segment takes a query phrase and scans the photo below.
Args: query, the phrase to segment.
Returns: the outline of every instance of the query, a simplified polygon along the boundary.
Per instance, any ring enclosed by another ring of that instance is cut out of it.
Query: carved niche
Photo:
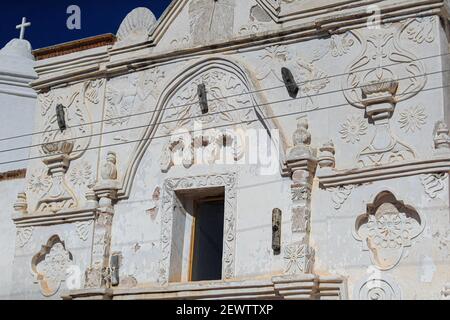
[[[175,208],[176,196],[175,191],[182,190],[217,187],[225,187],[224,214],[224,238],[223,249],[222,272],[222,279],[233,279],[235,270],[235,251],[236,229],[236,183],[237,178],[235,173],[228,173],[226,174],[217,174],[179,178],[167,179],[163,186],[163,193],[161,203],[162,214],[161,219],[161,252],[159,282],[162,286],[169,283],[172,243],[174,206]]]
[[[354,234],[356,239],[362,242],[362,247],[364,251],[369,251],[371,260],[376,267],[381,270],[389,270],[396,266],[400,261],[406,248],[412,246],[412,240],[419,236],[422,232],[424,228],[424,221],[416,210],[400,201],[398,201],[392,193],[386,191],[379,194],[375,199],[373,203],[367,205],[367,212],[359,216],[356,220]]]
[[[73,256],[66,248],[64,242],[60,240],[59,236],[55,235],[48,240],[46,245],[42,246],[41,250],[32,258],[31,267],[32,271],[35,276],[35,281],[39,283],[42,294],[47,297],[54,295],[59,289],[61,285],[61,282],[65,281],[69,267],[73,264]]]

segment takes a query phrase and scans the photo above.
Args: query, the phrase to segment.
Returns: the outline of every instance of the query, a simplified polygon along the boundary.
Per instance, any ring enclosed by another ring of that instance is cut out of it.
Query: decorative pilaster
[[[116,155],[112,152],[108,152],[106,161],[102,168],[101,173],[102,180],[99,184],[95,185],[93,190],[96,196],[99,200],[94,228],[94,232],[92,250],[91,263],[90,267],[86,270],[86,275],[85,288],[107,288],[111,286],[111,276],[112,272],[110,267],[111,245],[111,238],[112,224],[114,213],[113,205],[117,199],[117,178]],[[92,197],[92,193],[88,193],[90,205],[96,205],[96,200]]]
[[[285,272],[289,274],[311,273],[314,257],[314,251],[309,245],[309,236],[311,212],[311,195],[312,183],[317,165],[316,150],[311,147],[311,135],[308,130],[308,122],[306,118],[298,119],[297,129],[293,135],[293,139],[294,147],[289,151],[286,164],[289,170],[292,180],[291,190],[292,198],[292,238],[291,243],[284,249],[286,264]]]

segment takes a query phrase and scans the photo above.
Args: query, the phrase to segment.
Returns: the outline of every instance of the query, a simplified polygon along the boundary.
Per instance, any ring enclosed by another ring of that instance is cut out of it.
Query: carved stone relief
[[[155,17],[149,9],[142,7],[136,8],[129,13],[122,22],[117,32],[117,45],[121,46],[126,45],[142,42],[147,40],[153,28],[157,21]]]
[[[434,42],[436,34],[435,26],[437,17],[433,16],[434,17],[420,17],[412,19],[408,22],[408,26],[406,30],[407,38],[412,41],[418,44],[429,43]]]
[[[29,241],[32,237],[33,231],[33,227],[22,227],[24,228],[19,228],[17,229],[16,238],[16,242],[19,247],[24,247]]]
[[[29,176],[27,189],[32,192],[38,195],[41,195],[48,190],[51,184],[51,178],[48,173],[48,169],[46,168],[40,168],[38,169],[34,169]]]
[[[287,161],[287,166],[291,174],[292,182],[291,186],[292,206],[291,230],[292,234],[291,242],[284,247],[285,273],[290,274],[302,274],[311,272],[314,261],[314,250],[310,247],[309,240],[311,213],[311,202],[312,182],[317,165],[316,153],[316,149],[311,146],[311,134],[309,130],[308,118],[304,117],[300,117],[297,121],[297,128],[294,132],[292,138],[294,146],[288,150]]]
[[[383,25],[379,28],[367,29],[364,34],[359,31],[351,31],[355,38],[361,45],[361,53],[346,70],[347,76],[342,84],[344,94],[348,102],[358,108],[364,108],[369,119],[375,128],[372,140],[359,154],[356,161],[358,167],[374,166],[415,159],[416,155],[413,149],[399,140],[390,128],[390,120],[394,112],[397,103],[408,99],[418,94],[425,86],[427,79],[425,66],[415,55],[407,50],[401,40],[407,29],[411,27],[412,20],[407,23],[387,24]],[[417,107],[401,112],[399,122],[401,127],[406,131],[412,131],[419,130],[424,123],[426,118],[423,108]]]
[[[381,270],[388,270],[396,266],[400,261],[406,248],[412,246],[412,240],[421,234],[424,228],[424,222],[416,211],[412,208],[399,201],[390,192],[383,192],[378,195],[373,203],[367,206],[367,213],[359,216],[356,221],[355,228],[355,236],[357,240],[362,242],[363,251],[369,251],[371,259],[375,266]]]
[[[187,34],[183,36],[172,40],[170,43],[173,49],[179,49],[186,48],[190,45],[191,41],[191,37],[190,34]]]
[[[88,162],[84,161],[78,163],[72,167],[69,173],[69,180],[72,184],[72,185],[80,187],[81,186],[88,186],[93,184],[95,179],[93,173],[92,167]]]
[[[367,278],[360,281],[355,287],[354,299],[363,300],[400,300],[402,297],[400,288],[396,282],[390,277],[386,275],[382,275],[376,276],[372,275]]]
[[[85,241],[88,239],[89,235],[89,234],[92,230],[92,228],[91,227],[93,223],[92,219],[91,221],[75,222],[76,230],[77,235],[78,235],[81,240]]]
[[[231,163],[231,161],[238,161],[243,157],[245,148],[243,144],[246,138],[239,135],[240,131],[236,131],[213,129],[202,132],[194,133],[194,137],[183,134],[175,134],[171,135],[170,140],[163,150],[161,155],[160,164],[162,172],[168,172],[171,167],[175,165],[182,165],[186,168],[190,167],[194,164],[212,164],[217,162],[226,163]],[[181,160],[177,159],[181,157]]]
[[[267,14],[265,10],[258,5],[254,5],[250,10],[249,18],[249,22],[239,28],[239,35],[253,35],[258,32],[266,30],[268,26],[268,23],[272,22],[272,18]]]
[[[161,207],[162,211],[161,225],[161,252],[159,282],[162,286],[168,284],[169,278],[170,262],[172,238],[172,229],[173,213],[176,195],[175,190],[184,190],[204,188],[217,187],[223,186],[225,188],[224,215],[224,239],[223,250],[222,279],[230,279],[234,277],[236,226],[236,175],[232,173],[228,174],[216,174],[201,176],[196,176],[173,179],[167,179],[164,184]]]
[[[50,238],[46,245],[42,246],[42,249],[32,258],[31,267],[35,276],[35,280],[40,286],[42,295],[49,297],[55,294],[60,289],[61,282],[65,281],[68,269],[73,263],[73,258],[71,253],[66,249],[63,241],[61,241],[59,237],[55,235]]]
[[[433,135],[435,154],[440,155],[447,155],[450,151],[450,133],[449,129],[447,125],[444,121],[438,121],[435,125],[435,127]]]
[[[400,111],[398,122],[400,126],[406,133],[420,131],[421,129],[426,123],[427,116],[425,112],[425,108],[419,105],[415,107],[411,107],[401,112]]]
[[[100,91],[103,87],[105,80],[103,79],[99,79],[91,81],[85,83],[84,86],[85,84],[84,96],[86,100],[93,104],[98,104],[100,101]]]
[[[331,55],[336,58],[343,56],[349,52],[351,48],[354,44],[354,40],[351,37],[349,33],[346,33],[342,35],[332,35],[331,38],[330,43],[330,47]]]
[[[246,35],[253,35],[259,32],[264,31],[266,30],[266,26],[264,24],[256,22],[248,22],[250,23],[241,26],[239,30],[239,35],[243,36]]]
[[[339,133],[341,134],[341,138],[348,143],[354,144],[360,141],[361,136],[363,136],[367,134],[368,127],[367,120],[362,117],[354,116],[356,115],[352,115],[347,118],[346,122],[341,125],[341,129]]]
[[[70,152],[70,160],[76,159],[82,156],[89,144],[91,140],[90,136],[92,132],[91,118],[85,103],[84,93],[85,87],[90,85],[88,81],[80,88],[75,86],[62,89],[58,89],[49,96],[53,98],[44,102],[49,106],[43,115],[44,121],[43,133],[41,137],[41,142],[43,146],[40,151],[43,156],[51,154],[54,149],[58,147],[57,144],[61,141],[73,142],[73,146]],[[67,129],[63,131],[59,130],[56,113],[48,111],[54,110],[58,104],[63,104],[66,118]],[[97,85],[96,89],[97,92],[100,89]],[[90,90],[95,90],[92,86]]]
[[[157,67],[136,73],[132,73],[128,75],[115,78],[108,81],[106,88],[106,106],[105,123],[112,126],[120,126],[128,124],[131,114],[138,112],[142,112],[144,107],[144,102],[151,96],[155,102],[159,98],[161,85],[165,77],[165,72]]]
[[[404,31],[410,26],[411,22],[405,25],[395,24],[384,25],[380,28],[365,30],[363,35],[358,31],[351,31],[356,39],[361,45],[361,53],[347,69],[346,72],[348,75],[342,85],[345,96],[349,103],[359,108],[364,108],[361,86],[371,83],[387,81],[391,80],[398,83],[398,89],[394,96],[394,103],[406,100],[418,94],[419,91],[423,89],[427,80],[425,67],[421,61],[412,53],[407,50],[401,42],[400,38]]]
[[[399,140],[392,131],[390,125],[390,120],[395,109],[395,96],[398,89],[398,84],[396,81],[389,80],[382,82],[372,82],[363,86],[361,90],[364,97],[361,101],[366,108],[366,112],[369,118],[373,123],[375,128],[373,137],[369,145],[362,150],[357,157],[357,165],[361,167],[371,166],[375,166],[402,161],[415,159],[415,152],[407,145]]]
[[[92,80],[80,85],[61,89],[57,89],[53,92],[43,95],[39,101],[44,121],[43,133],[41,137],[42,146],[40,150],[44,163],[48,168],[48,173],[52,179],[47,187],[44,174],[39,175],[34,172],[29,179],[29,186],[36,191],[40,192],[45,188],[45,192],[41,195],[36,207],[37,212],[57,212],[63,209],[77,208],[78,202],[74,192],[67,184],[66,173],[70,166],[70,162],[81,157],[90,145],[92,130],[91,118],[87,107],[87,103],[99,103],[99,91],[103,84],[103,80]],[[67,129],[60,130],[57,119],[56,112],[50,112],[58,105],[62,105],[64,112]]]
[[[314,262],[314,250],[306,244],[300,243],[295,243],[289,245],[285,247],[284,258],[286,263],[285,272],[287,274],[299,274],[310,273]]]
[[[347,186],[342,186],[328,189],[331,193],[332,194],[331,198],[333,203],[333,206],[335,210],[339,210],[345,202],[348,199],[355,187],[354,185],[345,185]]]
[[[218,42],[218,40],[223,40],[231,38],[233,36],[234,14],[236,4],[234,0],[208,1],[210,0],[194,0],[189,3],[189,15],[190,29],[194,45]]]
[[[244,121],[250,121],[255,119],[252,99],[248,93],[248,89],[241,79],[231,72],[222,68],[214,67],[197,76],[177,90],[177,94],[172,97],[168,103],[165,115],[163,128],[165,133],[173,133],[177,130],[183,129],[189,131],[193,129],[195,121],[200,123],[204,129],[221,124],[235,124]],[[203,115],[198,104],[197,89],[198,85],[203,83],[207,84],[209,113]]]
[[[445,187],[445,181],[448,177],[448,174],[444,173],[438,173],[434,174],[430,174],[422,175],[420,178],[422,185],[424,186],[425,192],[431,199],[435,199],[441,191],[443,191]]]
[[[266,47],[259,58],[261,62],[256,71],[256,79],[263,80],[269,77],[282,83],[281,67],[287,67],[292,71],[295,80],[299,86],[300,92],[304,98],[299,100],[300,108],[302,111],[313,110],[319,107],[316,102],[316,95],[328,86],[330,81],[327,74],[317,66],[316,62],[322,58],[323,54],[313,54],[312,58],[308,58],[296,53],[290,53],[288,47],[281,45]],[[299,109],[297,105],[296,110]]]
[[[293,58],[285,46],[279,45],[281,46],[276,46],[266,47],[263,53],[259,56],[261,63],[259,67],[256,72],[256,79],[260,80],[266,79],[270,75],[274,77],[281,83],[283,82],[281,75],[281,68],[286,66],[287,62]]]

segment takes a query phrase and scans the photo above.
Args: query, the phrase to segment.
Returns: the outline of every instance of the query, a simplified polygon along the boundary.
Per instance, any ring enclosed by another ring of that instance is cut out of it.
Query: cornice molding
[[[36,90],[45,90],[57,86],[63,86],[76,82],[103,77],[111,77],[154,66],[165,62],[214,54],[232,53],[245,49],[254,50],[279,43],[287,43],[317,38],[345,32],[349,30],[365,27],[370,13],[367,13],[365,7],[351,7],[346,4],[347,9],[331,11],[327,15],[315,16],[311,19],[295,18],[300,22],[281,29],[262,32],[255,35],[241,36],[223,42],[174,51],[157,52],[153,53],[152,48],[156,46],[167,28],[186,3],[186,0],[179,0],[173,2],[158,23],[148,41],[126,47],[116,48],[109,46],[96,48],[59,57],[38,61],[36,71],[39,75],[39,79],[31,83],[32,87]],[[395,22],[419,16],[439,15],[443,17],[448,17],[448,6],[444,0],[417,0],[397,1],[385,0],[378,2],[381,9],[381,19],[385,22]],[[377,1],[363,1],[363,5]]]

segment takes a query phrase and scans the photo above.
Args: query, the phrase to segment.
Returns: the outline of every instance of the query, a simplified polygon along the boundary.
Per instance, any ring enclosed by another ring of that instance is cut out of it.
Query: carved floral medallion
[[[32,258],[32,270],[35,276],[36,282],[40,284],[41,292],[44,296],[51,296],[58,292],[62,282],[66,280],[67,273],[69,268],[73,263],[73,258],[71,253],[66,249],[63,241],[61,241],[59,237],[55,235],[50,238],[46,245],[42,246],[42,249]]]
[[[424,222],[415,210],[399,201],[389,192],[385,192],[378,196],[373,204],[368,205],[368,212],[358,217],[355,226],[355,235],[357,240],[362,242],[363,250],[369,251],[371,259],[375,266],[381,270],[388,270],[396,266],[400,261],[406,248],[412,246],[412,240],[422,233],[424,226]]]

